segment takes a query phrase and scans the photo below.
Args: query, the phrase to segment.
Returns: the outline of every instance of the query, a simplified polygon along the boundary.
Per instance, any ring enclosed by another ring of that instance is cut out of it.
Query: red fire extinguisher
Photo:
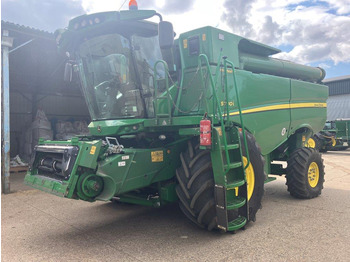
[[[200,146],[211,147],[212,142],[211,139],[211,121],[207,118],[207,114],[206,112],[203,118],[200,122]]]

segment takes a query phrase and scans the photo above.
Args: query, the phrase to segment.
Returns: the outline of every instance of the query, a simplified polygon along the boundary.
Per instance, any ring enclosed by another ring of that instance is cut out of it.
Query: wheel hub
[[[313,138],[309,138],[307,142],[307,147],[314,148],[316,147],[316,143],[314,139]]]
[[[308,171],[308,181],[309,185],[313,188],[316,187],[319,181],[319,168],[316,162],[312,162],[309,166]]]
[[[92,200],[102,192],[103,186],[103,182],[102,178],[97,176],[94,174],[84,174],[80,176],[80,177],[77,184],[77,193],[80,198],[84,200]]]

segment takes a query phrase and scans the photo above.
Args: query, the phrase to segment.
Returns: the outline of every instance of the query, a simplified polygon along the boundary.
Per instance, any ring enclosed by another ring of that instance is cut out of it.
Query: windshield
[[[153,67],[156,61],[162,59],[157,36],[149,37],[132,36],[130,39],[118,34],[109,34],[100,36],[87,40],[81,44],[78,51],[80,72],[83,89],[91,115],[93,120],[110,119],[145,117],[151,117],[154,115],[153,102],[153,96],[154,92],[153,83]]]

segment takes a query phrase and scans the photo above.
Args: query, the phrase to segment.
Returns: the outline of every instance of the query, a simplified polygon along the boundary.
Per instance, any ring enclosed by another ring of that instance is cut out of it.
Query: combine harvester
[[[350,119],[337,119],[333,121],[327,121],[323,129],[308,140],[308,146],[316,149],[321,152],[334,151],[345,150],[350,147]]]
[[[25,184],[62,197],[87,201],[108,201],[115,198],[122,202],[158,207],[178,201],[182,211],[193,223],[210,230],[234,231],[245,226],[248,221],[255,221],[257,212],[260,208],[265,183],[275,179],[272,175],[286,175],[288,190],[292,196],[299,198],[314,198],[321,194],[324,180],[324,166],[320,153],[315,149],[304,147],[309,138],[323,128],[326,118],[326,100],[328,96],[328,88],[320,83],[325,76],[325,70],[296,64],[270,57],[281,50],[211,27],[204,27],[181,34],[175,40],[172,24],[162,20],[162,16],[153,10],[137,10],[136,1],[130,1],[131,10],[116,12],[106,12],[80,16],[71,20],[67,29],[56,31],[58,47],[70,56],[65,69],[65,78],[70,81],[74,73],[79,80],[92,118],[89,128],[91,136],[77,137],[67,141],[40,141],[33,154],[30,169],[25,178]],[[289,164],[286,169],[272,161],[284,161]],[[158,24],[146,20],[156,16],[160,20]]]

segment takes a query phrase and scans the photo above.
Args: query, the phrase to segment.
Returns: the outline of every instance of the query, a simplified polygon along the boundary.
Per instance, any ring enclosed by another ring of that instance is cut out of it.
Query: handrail
[[[155,99],[155,104],[154,108],[155,112],[155,116],[158,123],[158,104],[157,100],[161,99],[162,98],[158,97],[158,88],[157,67],[160,63],[164,66],[165,74],[166,87],[166,91],[168,106],[169,121],[171,122],[171,114],[172,116],[171,107],[171,98],[169,88],[169,82],[168,78],[169,72],[167,63],[163,60],[159,60],[155,63],[154,68],[154,79]]]
[[[199,66],[202,65],[202,58],[206,59],[205,60],[206,66],[209,73],[210,80],[212,88],[213,95],[216,103],[217,103],[217,108],[219,115],[219,120],[221,125],[223,138],[224,141],[225,153],[227,164],[231,163],[230,162],[230,160],[227,145],[227,140],[226,136],[225,127],[224,123],[221,109],[218,98],[216,93],[214,81],[212,76],[209,63],[208,58],[205,54],[200,54],[198,58],[198,64]],[[213,117],[215,120],[215,110],[214,101],[213,104]],[[201,77],[203,80],[203,77],[202,66],[200,70],[201,72]],[[228,169],[224,171],[227,173],[230,170]],[[213,124],[214,120],[213,122],[212,120],[212,126]]]
[[[247,159],[247,163],[244,169],[247,169],[250,163],[249,151],[248,148],[246,136],[245,132],[245,128],[243,119],[240,101],[237,85],[235,73],[235,68],[233,62],[229,61],[226,56],[225,58],[224,56],[224,70],[226,91],[228,89],[227,69],[227,64],[231,65],[232,67],[232,72],[234,85],[236,96],[237,105],[239,113],[242,130],[244,143],[246,151]],[[227,113],[227,121],[229,118],[229,110]],[[226,95],[226,99],[228,99],[228,95]],[[226,101],[227,103],[228,105],[228,101]]]

